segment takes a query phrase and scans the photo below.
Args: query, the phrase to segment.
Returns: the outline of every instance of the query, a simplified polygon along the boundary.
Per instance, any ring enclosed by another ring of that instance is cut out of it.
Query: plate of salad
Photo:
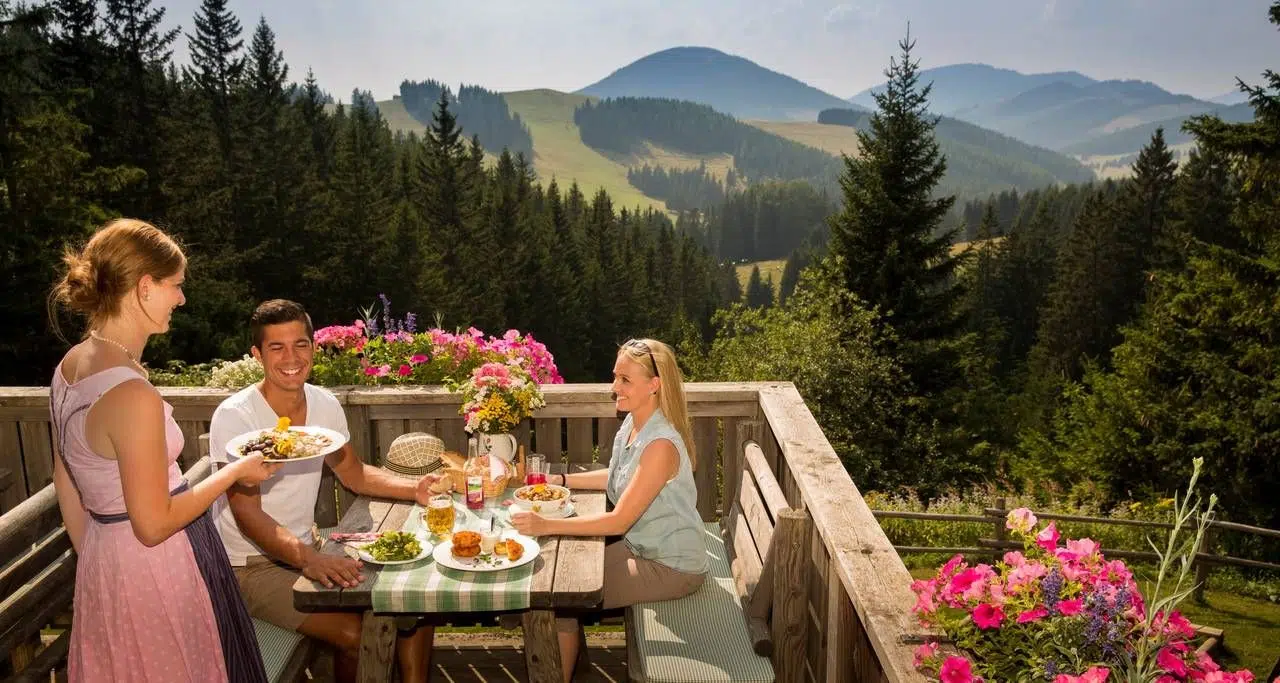
[[[419,561],[432,554],[433,545],[425,534],[418,534],[402,531],[387,531],[379,534],[376,540],[355,546],[362,561],[383,565],[394,565],[407,564]]]

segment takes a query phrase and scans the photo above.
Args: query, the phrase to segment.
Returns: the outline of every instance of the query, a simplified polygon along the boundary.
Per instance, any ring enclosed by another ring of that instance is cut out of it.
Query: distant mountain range
[[[1088,86],[1098,81],[1075,71],[1027,74],[982,64],[965,63],[923,70],[920,74],[921,84],[933,83],[930,95],[930,108],[936,113],[949,115],[1007,99],[1037,88],[1055,83],[1065,83],[1078,86]],[[876,107],[872,92],[883,91],[883,83],[867,89],[849,98],[849,102],[871,109]]]
[[[746,59],[706,47],[676,47],[651,54],[617,70],[601,80],[581,89],[577,93],[601,98],[618,97],[647,97],[683,100],[705,104],[720,112],[742,119],[814,121],[819,111],[834,107],[848,107],[848,103],[833,95],[806,84],[792,77],[768,69]]]
[[[980,64],[959,64],[923,70],[920,74],[920,82],[933,84],[930,110],[1000,132],[1029,143],[1076,154],[1118,155],[1138,151],[1158,125],[1165,128],[1167,136],[1179,130],[1186,117],[1220,111],[1238,119],[1245,110],[1224,107],[1244,101],[1239,94],[1225,93],[1211,101],[1170,92],[1146,80],[1097,80],[1074,71],[1032,74]],[[850,101],[864,106],[873,101],[870,93],[884,88],[882,83],[853,96]]]

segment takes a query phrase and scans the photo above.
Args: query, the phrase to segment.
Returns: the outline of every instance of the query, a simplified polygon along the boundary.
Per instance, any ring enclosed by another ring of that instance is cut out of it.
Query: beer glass
[[[438,536],[446,536],[452,533],[455,521],[454,501],[451,494],[439,494],[429,499],[427,511],[427,527],[432,534]]]

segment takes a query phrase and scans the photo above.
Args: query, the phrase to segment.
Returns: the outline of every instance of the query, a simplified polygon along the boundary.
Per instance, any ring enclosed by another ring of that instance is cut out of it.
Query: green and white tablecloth
[[[493,572],[463,571],[438,566],[433,558],[429,557],[416,563],[383,567],[372,585],[372,605],[375,612],[428,613],[521,610],[530,607],[529,592],[536,559],[516,568]],[[455,498],[456,529],[476,529],[480,523],[488,524],[487,518],[469,510]],[[413,533],[424,528],[423,508],[415,504],[401,530]],[[496,516],[504,522],[509,520],[509,511],[496,503],[482,514]]]

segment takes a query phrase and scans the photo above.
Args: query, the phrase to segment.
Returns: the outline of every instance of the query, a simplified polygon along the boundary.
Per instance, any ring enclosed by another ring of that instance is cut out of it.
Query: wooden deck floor
[[[486,639],[480,642],[450,638],[441,633],[433,650],[431,683],[523,683],[527,680],[522,643],[517,640]],[[625,639],[621,637],[589,637],[588,644],[592,669],[588,672],[578,671],[575,680],[596,683],[627,683],[627,670]],[[322,675],[311,678],[318,683],[329,683],[332,677]],[[322,664],[319,669],[332,669]]]

